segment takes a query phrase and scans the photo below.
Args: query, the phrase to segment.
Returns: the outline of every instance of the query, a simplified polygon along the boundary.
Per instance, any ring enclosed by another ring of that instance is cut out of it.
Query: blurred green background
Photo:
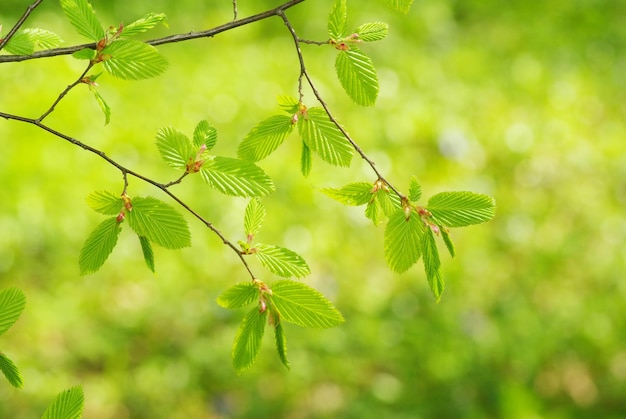
[[[370,20],[390,23],[389,38],[364,47],[377,67],[382,89],[376,108],[359,108],[348,100],[334,76],[334,50],[304,45],[308,69],[333,111],[390,181],[406,191],[411,175],[419,177],[426,197],[443,190],[470,190],[494,195],[499,207],[494,222],[453,232],[459,256],[442,258],[447,287],[439,305],[431,296],[421,265],[398,277],[385,268],[382,233],[364,218],[361,208],[345,208],[322,195],[317,188],[375,179],[366,165],[356,159],[350,169],[333,168],[316,159],[309,179],[300,176],[297,135],[260,165],[274,178],[278,191],[263,200],[269,214],[258,240],[288,246],[306,257],[314,273],[304,281],[322,291],[346,315],[346,324],[328,331],[286,326],[291,372],[281,367],[268,332],[257,365],[239,377],[231,368],[231,344],[243,313],[219,309],[214,299],[231,284],[249,279],[233,253],[190,216],[193,247],[175,252],[156,249],[157,276],[146,270],[136,238],[126,230],[111,257],[100,272],[80,278],[77,261],[82,242],[103,217],[88,209],[83,198],[98,188],[121,192],[121,175],[99,158],[35,128],[12,121],[0,121],[0,287],[18,286],[29,298],[21,319],[0,340],[0,348],[19,365],[26,383],[21,391],[0,380],[0,418],[37,418],[59,391],[81,383],[86,394],[85,418],[618,418],[626,416],[626,217],[626,39],[623,0],[544,1],[444,0],[416,1],[407,17],[387,10],[381,1],[348,1],[351,27]],[[102,76],[99,90],[113,108],[111,125],[103,126],[103,117],[87,89],[72,90],[46,123],[93,146],[146,175],[168,182],[178,175],[161,162],[153,141],[158,129],[169,124],[190,135],[199,119],[209,119],[219,130],[216,153],[232,156],[250,127],[278,111],[275,98],[280,94],[297,95],[298,66],[291,39],[280,19],[273,18],[207,39],[159,47],[172,65],[160,78],[129,83]],[[2,112],[38,117],[82,70],[82,64],[66,56],[1,65]],[[232,20],[231,2],[92,0],[95,9],[106,24],[128,23],[148,12],[166,12],[171,26],[148,33],[148,38],[209,28]],[[194,178],[173,189],[235,242],[242,237],[242,218],[246,200],[224,197]],[[324,40],[330,0],[317,0],[287,11],[302,38]],[[65,20],[56,1],[45,1],[25,25],[53,30],[70,45],[84,42]],[[6,33],[30,2],[21,0],[2,1],[0,20]],[[239,1],[240,17],[277,5],[279,1]],[[164,196],[141,182],[131,179],[130,194]],[[306,91],[306,104],[315,105],[312,94]]]

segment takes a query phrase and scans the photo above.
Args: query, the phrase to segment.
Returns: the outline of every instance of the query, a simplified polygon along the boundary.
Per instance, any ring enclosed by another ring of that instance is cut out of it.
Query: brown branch
[[[3,39],[0,39],[0,51],[7,45],[10,40],[24,23],[30,15],[35,9],[37,7],[41,4],[43,0],[37,0],[32,4],[30,5],[22,16],[18,21]]]
[[[84,78],[89,70],[93,67],[93,63],[90,61],[87,67],[84,71],[78,78],[76,81],[66,87],[59,95],[47,111],[46,111],[36,120],[39,122],[43,121],[51,112],[53,112],[56,106],[67,94],[72,89],[79,84],[82,83]]]

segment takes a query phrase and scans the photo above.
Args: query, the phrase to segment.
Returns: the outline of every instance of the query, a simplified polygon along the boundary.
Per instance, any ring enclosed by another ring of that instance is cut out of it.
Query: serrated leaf
[[[328,29],[329,35],[331,39],[338,40],[346,36],[348,31],[347,22],[347,9],[346,0],[336,0],[336,1],[330,13],[328,21]]]
[[[295,114],[299,109],[300,104],[299,100],[291,96],[287,95],[278,95],[277,99],[279,106],[286,112],[291,115]]]
[[[375,199],[378,203],[383,212],[384,215],[389,216],[394,213],[401,208],[400,198],[394,193],[385,188],[382,188],[375,192]]]
[[[418,202],[421,198],[422,193],[421,186],[418,181],[417,178],[413,176],[410,181],[409,192],[409,200],[413,202]]]
[[[372,199],[368,204],[365,211],[365,216],[369,219],[377,226],[382,222],[385,216],[383,211],[377,199]]]
[[[121,225],[117,221],[116,216],[104,221],[97,227],[92,232],[86,240],[80,252],[79,259],[80,274],[82,275],[93,273],[100,269],[111,253],[117,242],[121,229]]]
[[[342,86],[350,98],[356,103],[362,106],[371,106],[375,104],[379,90],[378,78],[373,64],[370,58],[357,48],[353,46],[349,50],[339,51],[335,63],[335,67],[338,78]]]
[[[291,117],[284,115],[275,115],[259,123],[250,131],[239,145],[237,153],[239,158],[254,162],[262,160],[268,156],[278,148],[293,130],[294,125]]]
[[[5,48],[9,53],[17,55],[30,55],[37,49],[47,49],[56,47],[63,42],[59,36],[52,32],[43,29],[35,28],[28,28],[17,31],[6,45]]]
[[[284,277],[291,277],[302,278],[310,274],[310,269],[305,261],[300,255],[293,251],[279,246],[263,244],[256,245],[256,256],[264,267],[275,274]]]
[[[168,62],[159,52],[156,48],[148,44],[138,41],[125,39],[114,41],[102,51],[104,69],[111,75],[118,78],[128,80],[140,80],[158,76],[164,72],[168,66]]]
[[[309,175],[312,168],[312,161],[311,150],[303,140],[302,145],[300,164],[301,172],[305,178]]]
[[[82,417],[84,405],[84,394],[81,386],[76,386],[62,392],[56,397],[52,404],[48,406],[41,419],[79,419]]]
[[[274,191],[274,186],[272,180],[261,168],[250,162],[233,158],[218,156],[211,156],[201,168],[201,172],[203,178],[210,186],[227,195],[246,197],[264,196]]]
[[[436,224],[449,227],[461,227],[485,222],[491,220],[495,214],[495,200],[491,197],[487,195],[470,192],[442,192],[431,197],[428,202],[426,209],[431,213]]]
[[[359,35],[358,39],[364,42],[368,42],[381,40],[385,38],[388,34],[388,24],[381,22],[371,22],[360,25],[354,32]]]
[[[257,234],[261,227],[266,215],[266,210],[259,198],[253,198],[246,207],[244,217],[244,230],[247,237],[254,236]]]
[[[441,272],[441,266],[439,254],[436,244],[433,232],[429,227],[425,233],[426,234],[422,234],[422,243],[423,257],[422,257],[427,279],[433,294],[439,302],[445,286],[443,276]]]
[[[106,215],[115,215],[119,214],[123,207],[123,202],[120,196],[112,192],[104,190],[99,190],[91,193],[87,196],[86,201],[87,205],[96,212]]]
[[[215,127],[211,125],[208,121],[202,119],[198,124],[194,130],[193,138],[193,142],[194,146],[198,147],[205,146],[207,151],[212,149],[215,145],[217,140],[217,131]]]
[[[138,236],[142,250],[143,257],[146,264],[150,271],[155,272],[155,268],[154,253],[150,242],[147,238],[142,236]]]
[[[437,226],[441,232],[442,237],[448,251],[451,257],[454,258],[456,253],[455,250],[455,246],[451,238],[450,234],[445,227],[441,226]]]
[[[233,365],[237,374],[240,374],[254,364],[260,349],[265,329],[266,320],[268,311],[267,310],[262,313],[255,307],[244,317],[234,341],[232,355],[233,361]]]
[[[12,360],[7,357],[7,356],[0,352],[0,370],[12,386],[16,388],[23,388],[23,378],[19,370]]]
[[[96,42],[104,38],[105,36],[105,32],[96,16],[91,4],[86,0],[60,0],[61,6],[65,14],[78,33]]]
[[[394,10],[399,11],[403,13],[408,13],[413,2],[413,0],[385,0],[385,2],[388,6]]]
[[[93,85],[89,85],[89,89],[93,94],[105,117],[105,125],[107,125],[110,121],[111,110],[109,106],[101,95],[96,89]]]
[[[121,35],[125,37],[130,37],[147,31],[155,26],[159,23],[163,22],[167,28],[166,15],[162,13],[157,14],[155,13],[150,13],[145,16],[139,19],[124,27]]]
[[[181,132],[171,127],[166,127],[159,130],[156,137],[156,145],[164,161],[170,166],[179,169],[185,170],[189,159],[193,157],[195,152],[188,137]]]
[[[279,358],[283,364],[287,369],[290,369],[290,365],[287,356],[287,352],[286,339],[280,320],[274,325],[275,339],[276,347]]]
[[[33,41],[22,31],[17,31],[5,46],[4,49],[9,53],[16,55],[29,55],[33,53],[35,49],[35,45]]]
[[[336,326],[345,321],[340,312],[320,293],[316,290],[300,282],[289,280],[281,280],[274,283],[271,288],[272,289],[271,300],[278,311],[281,319],[283,321],[305,327],[327,328]]]
[[[369,203],[372,199],[372,190],[373,186],[371,183],[363,182],[356,182],[344,186],[340,189],[334,188],[325,188],[321,189],[321,192],[333,199],[345,205],[358,206]]]
[[[260,296],[259,289],[253,282],[247,282],[243,283],[238,283],[224,291],[217,299],[217,303],[224,308],[235,309],[243,307],[250,304],[255,301],[258,301]]]
[[[12,287],[6,289],[0,290],[0,335],[4,334],[19,318],[25,306],[26,300],[23,291],[17,288]]]
[[[145,237],[150,241],[158,245],[168,249],[177,249],[187,247],[191,245],[191,238],[187,223],[183,216],[172,207],[164,202],[152,197],[136,197],[132,199],[132,210],[127,213],[126,217],[131,228],[141,237]]]
[[[397,273],[402,273],[406,271],[419,260],[422,252],[422,246],[421,239],[424,232],[424,227],[420,218],[415,212],[411,212],[407,220],[404,210],[400,209],[390,215],[385,231],[384,238],[384,246],[385,258],[390,268]]]
[[[353,156],[354,150],[343,134],[329,118],[324,109],[315,107],[308,109],[306,115],[302,116],[298,121],[298,128],[302,139],[310,149],[318,154],[325,161],[333,165],[344,167],[348,167]]]
[[[88,48],[84,48],[80,50],[73,53],[72,52],[72,57],[76,58],[77,59],[82,59],[91,60],[95,58],[97,54],[97,52],[93,49]]]

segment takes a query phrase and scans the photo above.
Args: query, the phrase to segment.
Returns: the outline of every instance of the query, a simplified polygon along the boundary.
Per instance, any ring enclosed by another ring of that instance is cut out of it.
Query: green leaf
[[[386,261],[391,269],[397,273],[403,273],[418,261],[422,252],[422,248],[421,238],[424,233],[424,227],[420,218],[416,213],[412,211],[407,220],[404,210],[401,209],[394,212],[390,217],[385,230],[384,239],[384,249]]]
[[[142,42],[131,40],[118,40],[113,42],[102,51],[104,68],[110,74],[118,78],[128,80],[136,80],[145,79],[157,76],[165,72],[168,66],[168,62],[158,51],[155,47]]]
[[[290,365],[287,356],[286,338],[280,321],[279,321],[274,324],[275,339],[276,347],[279,358],[283,364],[287,369],[290,369]]]
[[[305,178],[309,175],[312,168],[312,161],[311,150],[307,144],[303,140],[302,144],[301,159],[301,172]]]
[[[413,0],[385,0],[385,2],[388,6],[394,10],[399,11],[403,13],[408,13],[413,2]]]
[[[336,326],[345,321],[340,312],[320,293],[316,290],[300,282],[289,280],[282,280],[275,282],[272,286],[271,300],[278,311],[281,320],[304,327],[328,328]]]
[[[121,230],[121,225],[117,222],[117,218],[113,217],[102,222],[87,238],[80,252],[79,259],[80,274],[83,275],[93,273],[100,269],[111,253],[117,242],[119,234]]]
[[[131,228],[139,235],[158,245],[168,249],[177,249],[187,247],[191,245],[191,238],[187,223],[183,216],[168,204],[152,197],[136,197],[132,199],[132,210],[127,213],[127,219]]]
[[[262,160],[268,156],[278,148],[293,130],[294,124],[292,118],[286,115],[275,115],[261,122],[250,131],[239,145],[237,153],[239,158],[254,162]]]
[[[89,85],[89,90],[93,93],[96,100],[101,109],[104,114],[105,118],[105,125],[107,125],[110,121],[111,110],[109,106],[101,95],[96,89],[93,85]]]
[[[4,334],[19,318],[25,306],[26,300],[23,291],[17,288],[12,287],[6,289],[0,290],[0,335]]]
[[[224,308],[233,309],[241,308],[250,304],[255,301],[258,301],[260,295],[258,286],[251,282],[246,282],[242,283],[238,283],[224,291],[217,299],[217,303]]]
[[[346,0],[336,0],[336,1],[330,13],[328,23],[328,32],[331,39],[338,40],[346,36],[348,31],[347,22],[347,11]]]
[[[96,16],[91,4],[86,0],[60,0],[61,6],[65,14],[78,33],[96,42],[97,42],[105,37],[105,32]]]
[[[126,37],[130,37],[147,31],[162,22],[167,27],[166,15],[162,13],[157,14],[155,13],[150,13],[145,16],[130,24],[125,27],[122,32],[122,36]]]
[[[205,146],[207,151],[212,149],[215,145],[217,140],[217,131],[215,127],[211,125],[207,120],[203,120],[199,122],[194,131],[193,138],[193,142],[194,146],[198,147]]]
[[[257,234],[261,227],[266,215],[266,210],[259,198],[253,198],[249,203],[246,208],[244,216],[244,229],[246,236],[251,237],[255,236]]]
[[[99,213],[106,215],[118,215],[123,207],[123,202],[120,196],[112,192],[104,190],[96,191],[89,194],[86,199],[86,202],[89,207]]]
[[[368,42],[381,40],[385,38],[388,34],[388,24],[381,22],[373,22],[360,25],[354,32],[359,35],[358,39],[364,42]]]
[[[377,199],[372,199],[368,204],[365,211],[365,216],[369,219],[377,226],[382,222],[385,216],[383,211]]]
[[[190,158],[194,156],[195,152],[188,137],[179,131],[171,127],[166,127],[159,130],[156,137],[156,145],[164,161],[170,166],[179,169],[186,170],[187,164]]]
[[[362,106],[371,106],[375,104],[379,90],[379,84],[375,68],[370,58],[353,45],[350,50],[339,51],[336,60],[335,67],[338,78],[342,86],[350,98],[356,103]]]
[[[267,310],[262,313],[255,307],[245,316],[242,322],[234,341],[232,356],[233,360],[233,365],[237,374],[240,374],[254,364],[260,349],[262,340],[264,334],[267,314]]]
[[[0,370],[12,386],[16,388],[23,388],[23,378],[20,372],[15,364],[7,356],[0,352]]]
[[[422,235],[423,261],[427,279],[433,294],[439,302],[445,286],[443,276],[441,272],[441,266],[439,254],[436,244],[433,232],[430,228],[427,228],[425,233]]]
[[[324,109],[315,107],[307,110],[306,114],[299,119],[298,124],[299,131],[302,139],[310,149],[317,153],[324,160],[333,165],[345,167],[349,167],[353,154],[354,150],[343,134],[329,118]]]
[[[48,49],[58,47],[63,41],[59,36],[52,32],[43,29],[35,28],[28,28],[16,32],[5,47],[5,48],[9,53],[17,55],[30,55],[37,49]]]
[[[389,216],[394,213],[401,208],[400,198],[394,193],[390,191],[386,188],[382,188],[375,192],[375,199],[380,206],[384,215]]]
[[[154,274],[155,268],[154,253],[150,242],[147,238],[142,236],[138,236],[142,250],[143,256],[144,256],[144,260],[147,266]]]
[[[422,193],[421,186],[418,181],[416,177],[412,176],[410,183],[409,192],[409,200],[413,202],[416,202],[420,200]]]
[[[62,392],[56,397],[52,404],[48,406],[41,419],[79,419],[82,417],[84,405],[84,394],[81,386],[76,386]]]
[[[264,267],[275,274],[284,277],[291,277],[302,278],[310,274],[310,270],[305,260],[297,253],[289,249],[273,245],[259,244],[256,247],[256,256]]]
[[[455,246],[451,238],[449,233],[446,228],[442,226],[438,226],[441,232],[443,240],[449,253],[453,259],[455,256]]]
[[[17,31],[14,35],[5,46],[4,49],[9,53],[16,55],[29,55],[33,53],[35,49],[35,45],[28,35],[22,31]]]
[[[373,186],[371,183],[363,182],[357,182],[346,185],[339,189],[333,188],[324,188],[320,191],[333,199],[345,205],[358,206],[366,204],[372,200],[372,190]]]
[[[97,52],[93,49],[88,48],[84,48],[80,50],[73,53],[72,52],[72,57],[77,58],[75,59],[80,59],[91,60],[96,58]]]
[[[210,186],[227,195],[246,197],[262,196],[270,193],[275,190],[272,180],[261,168],[250,162],[238,159],[219,156],[211,156],[201,168],[201,173],[203,178]]]
[[[299,110],[300,104],[299,100],[291,96],[287,95],[278,95],[277,99],[279,106],[286,112],[291,115],[295,114]]]
[[[436,224],[449,227],[460,227],[477,224],[491,220],[495,214],[495,200],[491,197],[487,195],[470,192],[442,192],[431,197],[428,202],[426,209],[431,213]]]

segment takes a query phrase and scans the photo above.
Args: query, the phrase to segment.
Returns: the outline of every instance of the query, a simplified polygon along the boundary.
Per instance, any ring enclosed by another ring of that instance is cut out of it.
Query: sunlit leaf
[[[304,177],[308,177],[312,168],[312,161],[311,150],[307,144],[303,140],[302,145],[300,164],[301,172]]]
[[[121,79],[132,80],[136,80],[145,79],[157,76],[165,72],[168,66],[168,62],[158,51],[155,47],[142,42],[124,39],[115,41],[102,50],[104,68],[110,74]]]
[[[246,208],[244,216],[244,229],[246,236],[254,236],[257,234],[261,227],[266,215],[266,210],[259,198],[253,198],[249,203]]]
[[[422,252],[422,248],[421,238],[424,233],[424,228],[420,217],[413,211],[407,220],[404,210],[400,209],[390,215],[385,231],[384,238],[384,246],[385,258],[389,266],[394,272],[403,273],[418,261]]]
[[[380,207],[385,215],[389,216],[394,213],[401,208],[400,197],[399,199],[398,195],[391,191],[386,188],[382,188],[375,192],[375,200],[379,203]]]
[[[84,48],[80,50],[73,53],[72,52],[72,57],[79,59],[91,60],[95,58],[97,54],[97,52],[93,49],[88,48]]]
[[[145,262],[147,266],[154,274],[155,268],[154,253],[150,242],[147,238],[142,236],[138,236],[142,250],[143,257]]]
[[[86,202],[89,207],[99,213],[106,215],[115,215],[119,214],[123,206],[123,202],[119,194],[104,190],[91,192],[87,197]]]
[[[346,185],[339,189],[335,188],[324,188],[320,191],[333,199],[345,205],[357,206],[366,204],[372,200],[372,192],[373,184],[366,182],[357,182]]]
[[[265,329],[267,315],[267,311],[260,313],[259,309],[255,307],[245,316],[241,324],[234,341],[232,356],[233,361],[233,365],[237,374],[240,374],[254,364],[260,349]]]
[[[365,212],[365,216],[369,219],[377,226],[385,219],[385,215],[377,199],[372,199],[367,205]]]
[[[277,275],[284,277],[291,277],[302,278],[310,274],[310,270],[305,260],[300,255],[293,251],[282,247],[273,245],[260,244],[256,246],[256,256],[265,268]]]
[[[413,202],[416,202],[420,200],[422,193],[421,186],[418,181],[416,177],[412,177],[410,182],[409,193],[409,200]]]
[[[171,127],[166,127],[159,130],[156,137],[156,145],[164,161],[170,166],[175,168],[184,170],[185,169],[190,158],[194,156],[195,152],[188,137],[179,131]]]
[[[456,257],[455,256],[455,246],[449,233],[446,228],[442,226],[438,226],[441,232],[442,237],[448,251],[452,258]]]
[[[16,388],[23,388],[23,378],[19,370],[12,360],[7,357],[7,356],[0,352],[0,370],[12,386]]]
[[[101,95],[93,85],[89,85],[89,89],[93,94],[105,117],[105,125],[106,125],[110,122],[111,110],[109,106]]]
[[[340,312],[320,293],[316,290],[300,282],[289,280],[281,280],[274,283],[271,288],[272,290],[271,299],[274,305],[278,310],[281,320],[301,326],[306,327],[326,328],[336,326],[345,321]]]
[[[346,0],[336,0],[334,5],[330,13],[328,21],[328,32],[331,39],[337,40],[342,38],[346,35],[348,30],[347,23],[347,11]]]
[[[0,335],[4,334],[19,318],[25,306],[26,300],[23,291],[17,288],[12,287],[6,289],[0,290]]]
[[[261,168],[250,162],[233,158],[218,156],[211,156],[201,168],[201,173],[203,178],[210,186],[227,195],[246,197],[264,196],[270,193],[275,189],[272,180]]]
[[[394,10],[399,11],[403,13],[408,13],[413,2],[413,0],[385,0],[386,4],[391,8]]]
[[[359,35],[358,39],[364,42],[368,42],[381,40],[385,38],[388,34],[388,24],[381,22],[373,22],[367,23],[361,25],[356,29],[355,33]]]
[[[491,220],[495,215],[495,200],[491,197],[487,195],[470,192],[442,192],[431,197],[426,207],[431,213],[436,224],[449,227],[461,227],[485,222]]]
[[[295,114],[299,109],[300,102],[295,98],[291,96],[287,95],[279,95],[277,98],[278,103],[281,108],[290,115]]]
[[[84,394],[81,386],[77,386],[61,392],[43,414],[42,419],[79,419],[82,417],[84,405]]]
[[[162,13],[150,13],[145,16],[130,24],[124,27],[122,34],[122,36],[129,37],[145,32],[162,22],[167,27],[166,15]]]
[[[132,199],[132,210],[127,213],[126,217],[131,228],[141,237],[145,237],[150,241],[165,248],[172,249],[176,249],[191,246],[191,239],[189,229],[186,221],[181,214],[172,207],[164,202],[152,197],[136,197]]]
[[[438,301],[439,301],[444,290],[444,285],[445,287],[443,276],[441,272],[441,266],[439,254],[436,244],[433,232],[429,227],[423,235],[422,233],[422,245],[423,257],[422,257],[427,279],[433,294]]]
[[[63,41],[59,36],[52,32],[47,30],[36,28],[28,28],[17,31],[5,46],[6,51],[12,54],[19,55],[30,55],[37,49],[48,49],[58,47]]]
[[[338,52],[335,64],[336,73],[341,84],[348,95],[353,101],[362,106],[371,106],[375,104],[379,90],[378,78],[373,64],[370,58],[357,48],[353,46],[348,50]]]
[[[35,45],[28,35],[22,31],[17,31],[5,46],[4,49],[9,53],[16,55],[29,55],[33,53],[35,49]]]
[[[276,347],[279,358],[283,364],[288,369],[290,369],[290,365],[287,357],[287,353],[286,338],[283,330],[282,325],[279,320],[274,326],[275,338]],[[272,315],[272,313],[269,314]]]
[[[80,252],[79,259],[79,266],[81,275],[89,274],[95,272],[100,269],[111,253],[117,243],[118,237],[121,230],[121,225],[117,221],[116,216],[102,222],[87,238]]]
[[[96,42],[104,38],[105,36],[105,32],[96,16],[91,4],[86,0],[60,0],[61,6],[65,14],[78,33]]]
[[[298,122],[298,126],[300,134],[303,140],[310,149],[315,152],[325,161],[333,165],[345,167],[349,167],[354,151],[352,147],[343,134],[329,118],[323,108],[309,108],[306,115],[301,117]]]
[[[194,146],[198,147],[205,146],[207,151],[212,149],[215,145],[217,141],[217,131],[215,127],[211,125],[207,120],[203,120],[199,122],[194,130],[193,138],[193,142]]]
[[[235,309],[246,306],[259,299],[259,288],[252,282],[245,282],[243,283],[238,283],[224,291],[217,299],[217,303],[224,308]]]
[[[239,158],[255,162],[263,159],[268,156],[278,148],[293,130],[294,125],[291,117],[284,115],[275,115],[261,122],[253,128],[246,136],[239,145],[237,154]]]

